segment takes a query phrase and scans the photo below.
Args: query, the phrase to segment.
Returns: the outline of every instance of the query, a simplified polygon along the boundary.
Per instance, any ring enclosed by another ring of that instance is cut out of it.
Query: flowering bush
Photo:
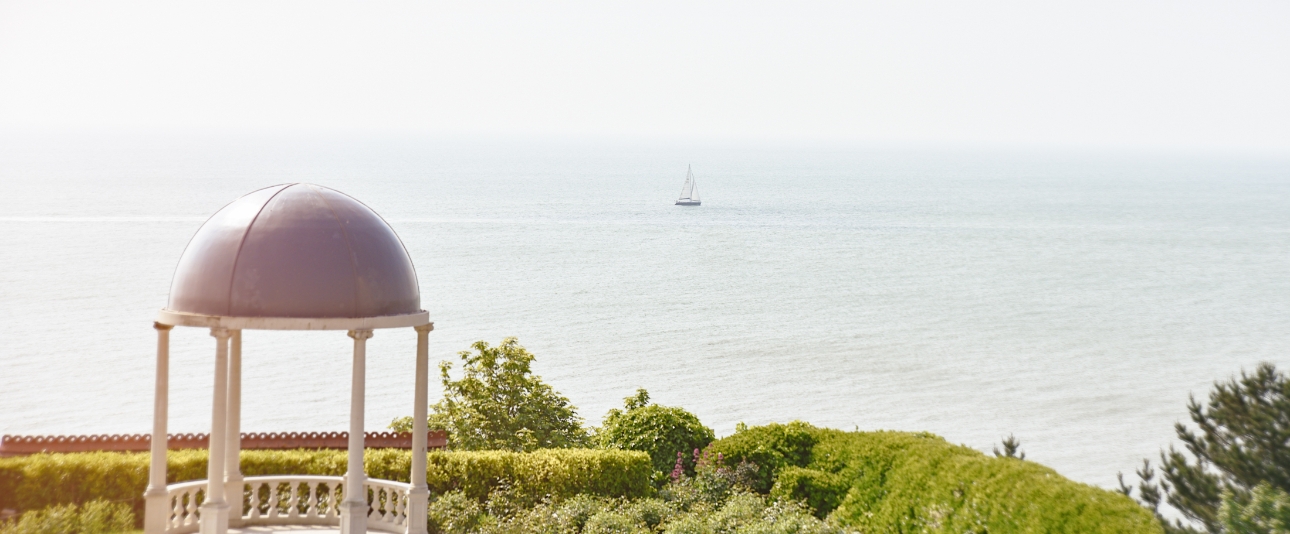
[[[687,477],[683,468],[685,454],[679,453],[668,483],[660,492],[660,496],[687,510],[697,503],[722,503],[734,493],[751,493],[756,480],[757,466],[745,460],[734,466],[726,466],[723,456],[719,453],[710,453],[696,449],[692,453],[695,474]]]

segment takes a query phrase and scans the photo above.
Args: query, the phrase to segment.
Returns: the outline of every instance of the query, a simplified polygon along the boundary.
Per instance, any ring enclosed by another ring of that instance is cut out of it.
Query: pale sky
[[[0,0],[0,132],[260,132],[399,133],[833,142],[1136,147],[1290,152],[1290,1],[877,2],[574,2],[336,2],[323,0],[234,2]]]

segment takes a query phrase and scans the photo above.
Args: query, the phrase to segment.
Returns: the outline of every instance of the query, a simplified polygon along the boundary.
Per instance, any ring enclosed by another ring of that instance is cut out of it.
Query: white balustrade
[[[411,484],[377,479],[367,479],[365,487],[368,493],[369,512],[367,524],[370,529],[385,530],[390,529],[394,532],[403,532],[407,524],[407,516],[408,494],[411,488]]]
[[[279,475],[246,477],[243,482],[242,498],[244,505],[241,525],[339,525],[340,504],[344,495],[344,477],[333,476]],[[407,512],[410,484],[378,479],[367,479],[364,487],[369,507],[367,525],[370,530],[399,533],[405,532],[408,521]],[[205,495],[206,481],[191,481],[167,486],[167,497],[171,511],[166,530],[167,534],[181,534],[199,532],[200,506]],[[229,491],[230,498],[236,498],[237,491]]]
[[[171,512],[166,525],[166,532],[179,534],[197,532],[199,528],[199,507],[205,496],[206,481],[191,481],[167,486],[167,501],[170,505]]]

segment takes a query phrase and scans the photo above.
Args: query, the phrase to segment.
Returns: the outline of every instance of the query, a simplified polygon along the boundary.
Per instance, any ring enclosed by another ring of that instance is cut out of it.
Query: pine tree
[[[1025,453],[1020,451],[1020,441],[1011,434],[1001,442],[1004,448],[1002,453],[998,447],[993,448],[993,454],[997,457],[1015,458],[1021,460],[1025,460]]]
[[[1245,373],[1224,383],[1216,383],[1207,403],[1202,405],[1193,396],[1187,405],[1193,426],[1176,423],[1175,431],[1185,448],[1185,452],[1173,447],[1161,452],[1160,463],[1161,480],[1158,484],[1148,460],[1138,472],[1140,480],[1138,500],[1157,511],[1162,500],[1208,532],[1216,534],[1223,532],[1220,510],[1225,492],[1238,502],[1248,501],[1255,487],[1265,484],[1274,490],[1290,493],[1290,381],[1270,363],[1262,363],[1250,374]],[[1196,532],[1189,524],[1177,521],[1165,526],[1171,532]],[[1124,484],[1121,476],[1121,491],[1129,495],[1133,489]]]

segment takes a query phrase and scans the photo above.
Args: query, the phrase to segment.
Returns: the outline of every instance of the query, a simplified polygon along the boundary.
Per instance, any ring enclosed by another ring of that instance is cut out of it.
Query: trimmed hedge
[[[758,490],[807,502],[822,516],[828,514],[840,524],[867,532],[1080,533],[1163,533],[1152,513],[1122,494],[1067,480],[1053,470],[1033,462],[987,456],[976,450],[951,444],[933,434],[884,431],[872,432],[848,432],[818,428],[799,422],[753,428],[714,442],[708,451],[723,454],[728,461],[748,460],[758,464]]]
[[[581,494],[633,498],[650,495],[655,491],[650,481],[652,468],[649,456],[638,451],[571,449],[553,449],[524,453],[501,451],[472,451],[430,452],[427,459],[427,484],[434,495],[456,490],[482,502],[494,489],[505,488],[514,496],[534,500],[549,496],[559,499]],[[138,517],[142,517],[143,495],[147,485],[149,454],[98,452],[94,453],[43,454],[0,459],[0,508],[36,510],[60,504],[89,502],[97,499],[131,503]],[[346,451],[242,451],[242,471],[245,476],[289,474],[314,475],[343,475],[346,468]],[[366,451],[366,470],[369,477],[408,482],[410,474],[410,452],[393,448]],[[206,450],[171,451],[168,456],[168,483],[206,478]]]

